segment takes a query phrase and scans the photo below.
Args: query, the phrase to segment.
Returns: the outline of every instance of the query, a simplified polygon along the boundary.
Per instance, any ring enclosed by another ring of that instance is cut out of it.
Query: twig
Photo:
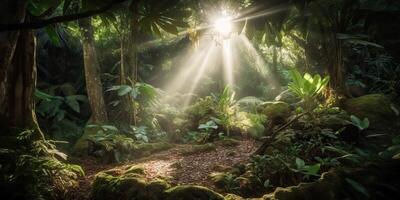
[[[307,114],[310,114],[307,112],[303,113],[298,115],[294,118],[282,126],[277,129],[277,130],[273,132],[269,138],[265,141],[264,142],[252,155],[258,155],[262,154],[265,150],[275,138],[278,133],[283,130],[289,126],[294,122],[296,121],[301,117]]]

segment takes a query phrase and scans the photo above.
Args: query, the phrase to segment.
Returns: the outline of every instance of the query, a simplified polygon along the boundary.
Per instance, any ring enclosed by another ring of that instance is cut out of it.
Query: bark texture
[[[86,86],[89,102],[91,108],[92,114],[91,121],[95,123],[106,123],[108,120],[105,102],[103,97],[102,84],[100,76],[99,67],[99,63],[95,47],[93,32],[93,29],[91,23],[91,18],[87,19],[83,19],[79,21],[79,24],[82,36],[82,42],[84,58],[84,68],[85,72]]]
[[[22,129],[33,129],[38,133],[36,138],[44,138],[37,123],[34,109],[34,101],[33,97],[36,84],[36,64],[35,60],[36,44],[34,32],[31,30],[25,30],[21,31],[0,32],[0,131],[2,135],[13,134]],[[27,2],[23,0],[9,0],[4,3],[0,10],[0,23],[11,22],[25,22],[29,21],[29,16],[26,16],[26,10]]]

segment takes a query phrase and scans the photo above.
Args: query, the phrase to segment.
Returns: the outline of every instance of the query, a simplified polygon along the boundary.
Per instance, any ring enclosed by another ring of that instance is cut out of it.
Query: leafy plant
[[[78,113],[80,112],[80,102],[83,103],[87,103],[88,101],[86,96],[82,95],[72,95],[64,97],[58,96],[53,96],[36,89],[34,95],[35,93],[35,97],[39,100],[37,102],[38,106],[36,108],[36,112],[40,115],[44,117],[50,118],[54,118],[58,121],[62,121],[67,114],[67,108],[69,108]]]
[[[300,158],[296,157],[298,158],[295,159],[296,169],[291,169],[295,172],[299,172],[305,175],[307,176],[305,177],[311,176],[315,176],[319,177],[318,171],[319,173],[320,167],[321,165],[319,163],[312,165],[306,165],[304,161]]]
[[[290,74],[293,82],[289,83],[288,88],[302,99],[304,104],[304,109],[309,112],[313,110],[315,107],[315,99],[317,95],[319,95],[329,82],[329,76],[327,76],[323,78],[321,78],[321,76],[317,74],[318,75],[311,76],[310,74],[306,73],[302,76],[298,71],[294,69],[289,71]]]
[[[131,126],[131,128],[133,131],[137,140],[147,143],[149,142],[148,131],[146,126],[138,126],[140,127]]]
[[[228,136],[230,135],[230,131],[234,124],[234,116],[236,112],[236,107],[234,97],[235,97],[235,93],[231,90],[229,86],[226,86],[221,94],[218,96],[214,94],[212,95],[215,102],[216,102],[216,106],[215,110],[216,112],[216,116],[212,118],[213,121],[225,128]]]
[[[152,86],[148,84],[144,83],[132,83],[132,85],[116,85],[111,87],[106,91],[114,91],[116,92],[118,96],[127,96],[134,100],[136,100],[147,105],[154,104],[156,99],[157,93],[156,89]],[[111,104],[116,107],[120,102],[118,99],[117,101],[113,101]]]
[[[56,141],[48,140],[34,140],[36,132],[29,130],[25,130],[19,134],[16,140],[18,144],[18,148],[14,149],[0,149],[0,170],[1,174],[0,179],[2,186],[7,186],[1,195],[7,199],[7,197],[19,199],[60,199],[70,188],[78,186],[77,177],[85,175],[82,168],[77,165],[67,164],[59,160],[66,160],[67,156],[55,148]]]
[[[198,128],[198,129],[203,130],[205,130],[207,132],[213,129],[214,129],[214,130],[218,128],[217,124],[212,120],[211,120],[203,124],[200,124]]]
[[[360,131],[367,129],[369,127],[370,123],[368,119],[369,118],[365,118],[362,120],[356,116],[355,115],[351,115],[350,118],[353,125],[357,127]]]

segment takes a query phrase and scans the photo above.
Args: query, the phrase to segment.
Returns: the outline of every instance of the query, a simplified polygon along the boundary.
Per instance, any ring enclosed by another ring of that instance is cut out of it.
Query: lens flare
[[[217,32],[218,33],[223,36],[229,36],[232,31],[233,26],[232,25],[232,18],[228,16],[222,16],[216,20],[214,24],[214,28]]]

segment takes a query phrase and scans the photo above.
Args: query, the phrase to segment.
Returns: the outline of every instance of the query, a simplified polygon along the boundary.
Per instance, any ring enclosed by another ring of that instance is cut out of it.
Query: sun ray
[[[246,50],[248,54],[254,62],[256,70],[267,80],[268,84],[272,86],[273,87],[275,87],[279,85],[274,77],[271,75],[269,67],[262,56],[259,53],[255,48],[253,45],[245,35],[241,34],[239,37],[244,48]]]

